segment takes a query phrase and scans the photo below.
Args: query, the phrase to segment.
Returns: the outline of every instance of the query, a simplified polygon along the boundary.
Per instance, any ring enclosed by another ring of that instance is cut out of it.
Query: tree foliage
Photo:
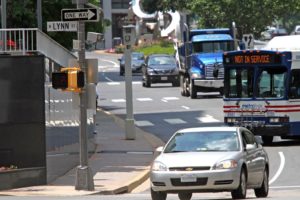
[[[250,0],[252,1],[244,0],[192,0],[188,1],[172,0],[144,0],[143,3],[145,10],[152,10],[155,8],[162,11],[173,9],[186,12],[197,16],[198,24],[199,28],[225,27],[229,27],[234,20],[240,34],[249,33],[254,33],[257,37],[260,32],[264,30],[266,26],[274,25],[275,22],[277,22],[290,31],[296,24],[300,24],[300,0],[294,0],[285,1],[277,0]]]

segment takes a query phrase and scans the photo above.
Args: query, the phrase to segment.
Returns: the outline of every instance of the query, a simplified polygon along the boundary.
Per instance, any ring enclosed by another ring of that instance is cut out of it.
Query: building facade
[[[104,19],[111,21],[111,26],[105,28],[104,38],[105,40],[105,49],[113,48],[116,41],[118,41],[118,38],[122,38],[122,27],[124,18],[128,13],[128,9],[130,5],[131,0],[102,0],[101,2],[101,6],[103,10],[104,14]]]

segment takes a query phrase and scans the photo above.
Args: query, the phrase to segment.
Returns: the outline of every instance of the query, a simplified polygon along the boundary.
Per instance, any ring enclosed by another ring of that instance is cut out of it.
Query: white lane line
[[[119,103],[126,102],[126,100],[124,99],[112,99],[111,101],[115,103]]]
[[[201,117],[197,118],[198,120],[202,122],[207,123],[219,122],[219,120],[215,119],[213,116],[207,115],[205,117]]]
[[[105,79],[111,82],[115,82],[113,80],[107,77],[105,77]]]
[[[153,101],[153,99],[149,98],[137,98],[137,101],[145,102],[146,101]]]
[[[276,173],[273,177],[269,182],[269,184],[272,184],[280,175],[284,167],[285,163],[285,158],[283,152],[278,152],[280,157],[280,165]]]
[[[120,66],[115,62],[109,60],[101,59],[103,61],[111,63],[115,66],[112,66],[116,68]]]
[[[298,185],[294,186],[273,186],[269,188],[272,189],[278,189],[291,188],[300,188],[300,185],[296,186]]]
[[[161,99],[161,101],[167,103],[168,101],[164,99]]]
[[[184,106],[180,106],[183,108],[187,110],[190,110],[190,107]]]

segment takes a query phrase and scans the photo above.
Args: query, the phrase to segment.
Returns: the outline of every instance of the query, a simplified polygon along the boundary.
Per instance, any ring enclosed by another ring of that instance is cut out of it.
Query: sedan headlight
[[[222,161],[218,163],[214,166],[214,169],[230,169],[238,167],[236,166],[238,165],[236,160],[224,160],[226,161]]]
[[[156,161],[153,163],[151,170],[152,168],[152,171],[167,171],[167,166],[160,162]]]

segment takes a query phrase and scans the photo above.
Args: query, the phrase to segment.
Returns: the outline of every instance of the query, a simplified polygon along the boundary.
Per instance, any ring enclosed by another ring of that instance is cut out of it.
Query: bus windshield
[[[256,73],[254,73],[254,67],[246,67],[242,68],[228,68],[225,79],[225,87],[227,88],[225,92],[225,97],[230,98],[280,98],[284,97],[286,89],[285,85],[287,74],[287,69],[283,67],[278,68],[266,67],[256,68],[258,69]],[[255,74],[257,74],[257,78],[255,80]],[[253,81],[256,80],[256,83]]]
[[[230,41],[211,41],[207,42],[193,42],[193,53],[207,53],[218,52],[231,51],[235,48],[233,48],[233,43]]]
[[[285,87],[285,82],[287,74],[287,69],[282,67],[283,68],[278,68],[274,69],[265,67],[266,68],[260,68],[257,81],[258,94],[258,97],[265,98],[281,98],[284,96],[286,88]]]
[[[224,77],[229,81],[225,82],[228,84],[226,88],[228,88],[225,94],[226,98],[249,98],[253,97],[253,82],[254,72],[253,68],[230,68],[228,71],[228,77]]]

